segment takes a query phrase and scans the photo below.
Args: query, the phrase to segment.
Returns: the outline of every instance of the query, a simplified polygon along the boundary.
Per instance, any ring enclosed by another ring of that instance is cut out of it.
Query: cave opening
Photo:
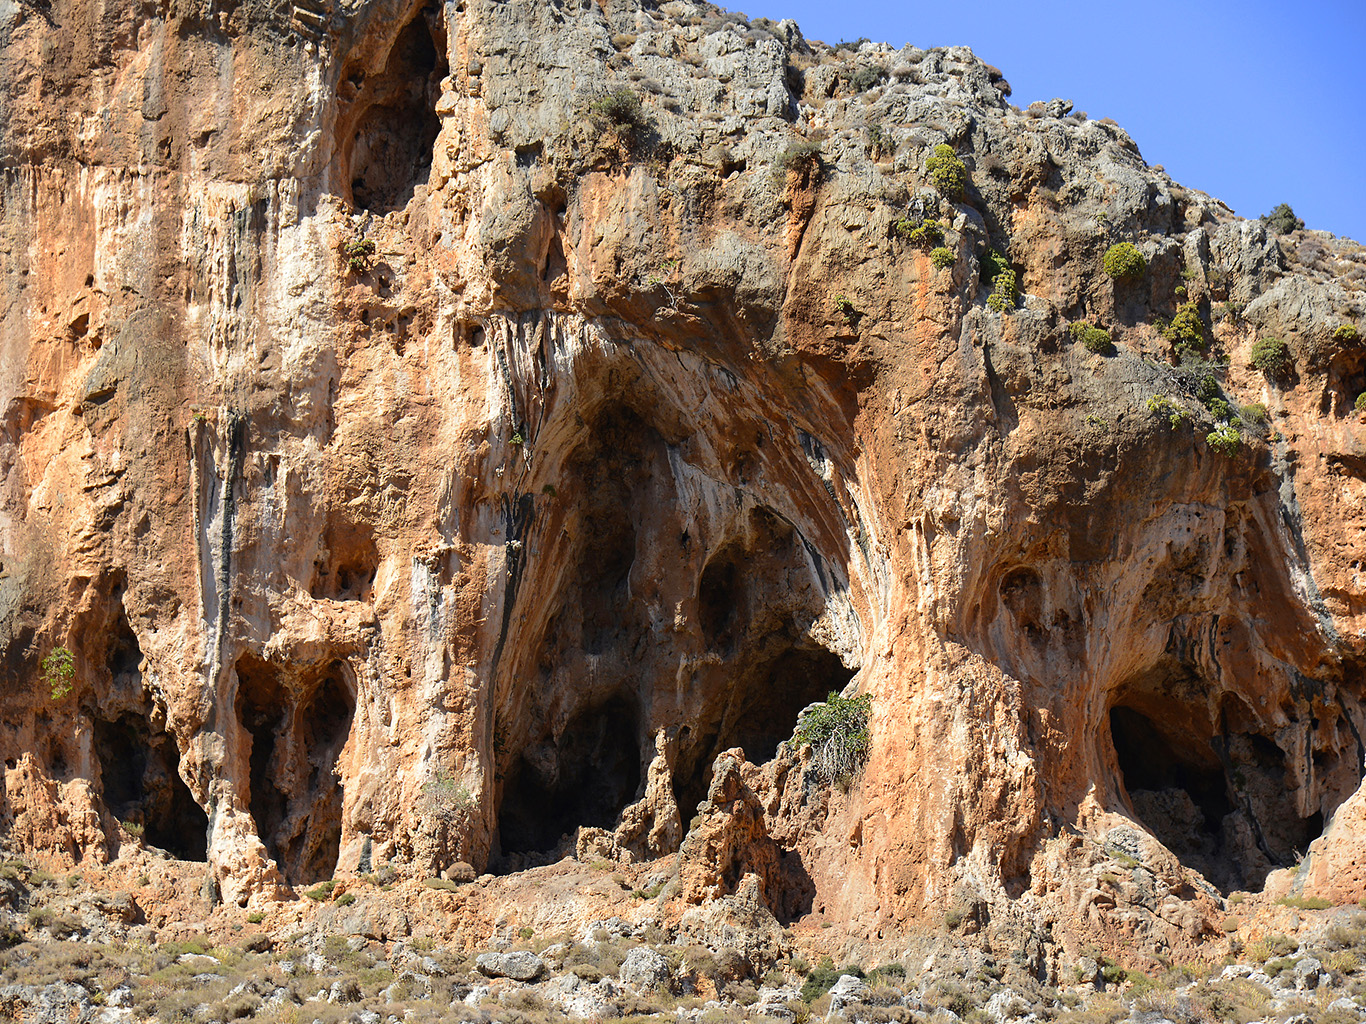
[[[507,870],[553,856],[566,836],[571,838],[579,825],[614,829],[623,809],[637,797],[641,786],[641,758],[638,711],[632,699],[619,694],[601,704],[578,710],[557,736],[549,736],[525,750],[509,770],[503,784],[498,820],[500,854],[498,869]]]
[[[143,654],[136,636],[131,627],[125,610],[120,603],[116,621],[108,635],[105,662],[115,688],[125,688],[138,693],[141,689],[142,679],[140,667],[143,659]]]
[[[1294,864],[1323,829],[1322,811],[1301,815],[1287,780],[1284,751],[1270,739],[1248,727],[1229,728],[1229,714],[1225,711],[1223,731],[1199,728],[1200,714],[1176,702],[1165,709],[1146,701],[1139,708],[1120,704],[1110,710],[1109,727],[1122,782],[1138,820],[1180,859],[1224,891],[1261,888],[1269,871]]]
[[[792,737],[800,713],[810,704],[824,700],[832,693],[840,693],[851,681],[856,671],[845,666],[837,654],[823,648],[793,645],[755,669],[736,675],[719,721],[696,728],[687,725],[680,731],[678,753],[673,776],[675,799],[683,821],[687,822],[706,798],[713,761],[723,750],[741,747],[750,763],[762,765],[776,756],[779,745]]]
[[[247,654],[238,663],[237,715],[250,738],[249,769],[249,809],[263,844],[291,885],[307,885],[333,878],[340,853],[344,794],[336,766],[350,733],[355,703],[344,662],[334,661],[301,679],[296,691],[287,686],[280,668]]]
[[[93,728],[95,753],[99,763],[104,805],[117,820],[143,826],[143,840],[181,860],[204,862],[207,858],[208,815],[194,798],[180,774],[180,754],[174,738],[163,732],[154,734],[146,717],[128,712],[113,720],[95,719]]]
[[[355,207],[380,214],[401,210],[428,176],[441,120],[435,110],[441,81],[448,72],[439,6],[431,3],[399,33],[382,74],[368,82],[371,102],[353,129],[350,158],[350,190]]]
[[[314,579],[310,588],[312,598],[340,601],[370,601],[373,596],[373,588],[379,565],[379,551],[371,531],[363,525],[329,523],[323,534],[323,549],[315,560]]]

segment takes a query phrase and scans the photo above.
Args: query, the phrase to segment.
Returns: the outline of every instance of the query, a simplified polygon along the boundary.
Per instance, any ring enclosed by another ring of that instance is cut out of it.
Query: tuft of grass
[[[1277,901],[1278,904],[1300,910],[1320,910],[1329,909],[1334,905],[1331,900],[1320,897],[1286,896]]]
[[[821,165],[821,143],[816,140],[801,139],[790,143],[777,158],[775,166],[780,171],[804,172],[819,169]]]
[[[330,899],[332,894],[336,887],[337,883],[335,880],[330,880],[321,883],[312,889],[305,892],[304,895],[308,898],[316,902],[324,902]]]

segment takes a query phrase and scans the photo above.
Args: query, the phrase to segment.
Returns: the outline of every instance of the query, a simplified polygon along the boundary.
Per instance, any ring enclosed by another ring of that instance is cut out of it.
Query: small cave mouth
[[[825,700],[832,693],[840,693],[851,681],[856,671],[845,666],[839,656],[821,647],[805,648],[793,646],[752,671],[740,674],[734,681],[730,699],[720,721],[709,727],[686,726],[680,731],[678,756],[673,777],[675,800],[685,824],[707,797],[713,760],[724,750],[740,746],[751,764],[763,764],[776,756],[780,744],[792,737],[800,713],[811,704]]]
[[[145,842],[181,860],[202,862],[207,859],[208,815],[194,798],[179,772],[180,758],[175,739],[163,732],[154,733],[146,717],[127,712],[114,720],[94,719],[94,748],[99,763],[104,805],[119,822],[141,825]]]
[[[1197,716],[1191,709],[1173,705],[1168,716],[1154,717],[1150,706],[1139,709],[1119,704],[1110,710],[1109,727],[1123,785],[1138,818],[1171,852],[1224,891],[1260,888],[1271,870],[1292,865],[1322,829],[1322,813],[1301,816],[1285,783],[1285,755],[1274,742],[1256,733],[1228,733],[1197,737],[1189,731]]]
[[[117,619],[109,635],[106,651],[105,662],[115,688],[125,688],[131,692],[140,692],[142,685],[141,665],[143,654],[136,636],[131,627],[125,610],[120,603]]]
[[[343,788],[335,767],[351,731],[355,703],[345,664],[337,660],[300,678],[296,687],[288,686],[281,668],[247,654],[238,663],[237,714],[250,740],[249,767],[249,809],[261,840],[290,885],[308,885],[333,878],[340,853],[343,822]]]
[[[618,696],[574,714],[558,737],[550,736],[522,751],[511,763],[504,778],[498,816],[498,855],[493,860],[492,871],[507,872],[552,858],[566,836],[571,837],[579,826],[614,829],[624,808],[638,797],[642,779],[638,711],[629,698]]]
[[[434,108],[442,79],[449,73],[444,51],[444,34],[433,30],[433,19],[419,14],[400,32],[382,74],[371,79],[370,104],[354,126],[349,144],[349,180],[352,199],[358,209],[384,214],[404,208],[417,187],[427,179],[441,122]]]
[[[329,524],[323,535],[323,550],[315,560],[313,581],[310,587],[310,594],[313,598],[340,601],[372,601],[380,559],[378,548],[371,532],[368,528],[346,524]]]

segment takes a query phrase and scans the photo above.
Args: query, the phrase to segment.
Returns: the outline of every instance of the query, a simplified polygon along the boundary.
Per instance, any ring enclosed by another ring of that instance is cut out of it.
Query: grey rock
[[[481,953],[476,959],[476,969],[485,976],[494,978],[505,977],[524,982],[531,982],[540,977],[545,971],[545,963],[536,955],[523,951],[502,953]]]
[[[1324,975],[1322,963],[1314,957],[1305,957],[1297,962],[1293,970],[1296,989],[1316,989]]]
[[[344,979],[333,982],[328,994],[328,1002],[332,1004],[349,1004],[358,1001],[361,995],[359,986],[354,979]]]
[[[646,947],[636,947],[629,952],[619,968],[618,976],[622,983],[643,992],[658,989],[667,985],[671,975],[668,963],[662,955]]]
[[[106,1005],[118,1008],[131,1006],[133,1003],[133,996],[132,989],[126,985],[119,985],[110,991],[106,997]]]
[[[871,992],[870,986],[863,980],[851,975],[841,975],[829,991],[830,996],[829,1015],[840,1013],[848,1004],[864,1001]]]
[[[1020,1019],[1029,1014],[1029,1004],[1017,993],[1013,989],[1006,988],[992,996],[987,1002],[984,1008],[986,1013],[999,1024]]]

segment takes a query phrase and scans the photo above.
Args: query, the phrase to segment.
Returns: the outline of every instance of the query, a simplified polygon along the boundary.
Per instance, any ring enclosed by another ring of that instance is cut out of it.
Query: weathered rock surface
[[[624,865],[680,853],[674,909],[699,935],[754,928],[746,957],[764,963],[790,920],[832,921],[870,939],[951,920],[1042,962],[1081,942],[1138,943],[1166,955],[1219,934],[1223,895],[1308,859],[1283,888],[1350,901],[1366,894],[1359,866],[1366,602],[1366,429],[1353,405],[1366,386],[1366,348],[1336,331],[1366,314],[1366,251],[1318,232],[1277,236],[1146,165],[1123,129],[1050,104],[1013,108],[1003,79],[964,48],[830,50],[786,23],[751,24],[701,4],[349,1],[328,5],[52,2],[0,9],[0,647],[0,823],[11,846],[56,867],[203,862],[205,900],[240,905],[389,865],[412,877],[526,869],[574,853]],[[802,708],[836,690],[872,695],[868,767],[846,787],[824,785],[786,742]],[[1192,300],[1211,363],[1181,366],[1161,327]],[[962,199],[935,191],[925,161],[941,142],[966,161]],[[1138,244],[1149,268],[1136,282],[1110,281],[1100,258],[1118,240]],[[1287,341],[1293,365],[1272,379],[1250,365],[1252,345],[1270,335]],[[1021,302],[989,306],[991,248],[1019,275]],[[952,265],[940,268],[905,235],[923,218],[938,218]],[[1114,355],[1091,355],[1067,330],[1084,319],[1113,333]],[[642,98],[640,124],[591,109],[617,88]],[[1242,440],[1231,458],[1209,442],[1218,420],[1233,418]],[[69,681],[41,668],[62,647],[73,654]],[[405,934],[369,911],[357,934]],[[800,141],[821,143],[815,161],[783,160]]]
[[[520,951],[507,953],[494,952],[481,954],[476,960],[476,968],[483,975],[493,978],[510,978],[517,981],[528,982],[537,979],[545,970],[545,964],[540,958],[529,952]]]

